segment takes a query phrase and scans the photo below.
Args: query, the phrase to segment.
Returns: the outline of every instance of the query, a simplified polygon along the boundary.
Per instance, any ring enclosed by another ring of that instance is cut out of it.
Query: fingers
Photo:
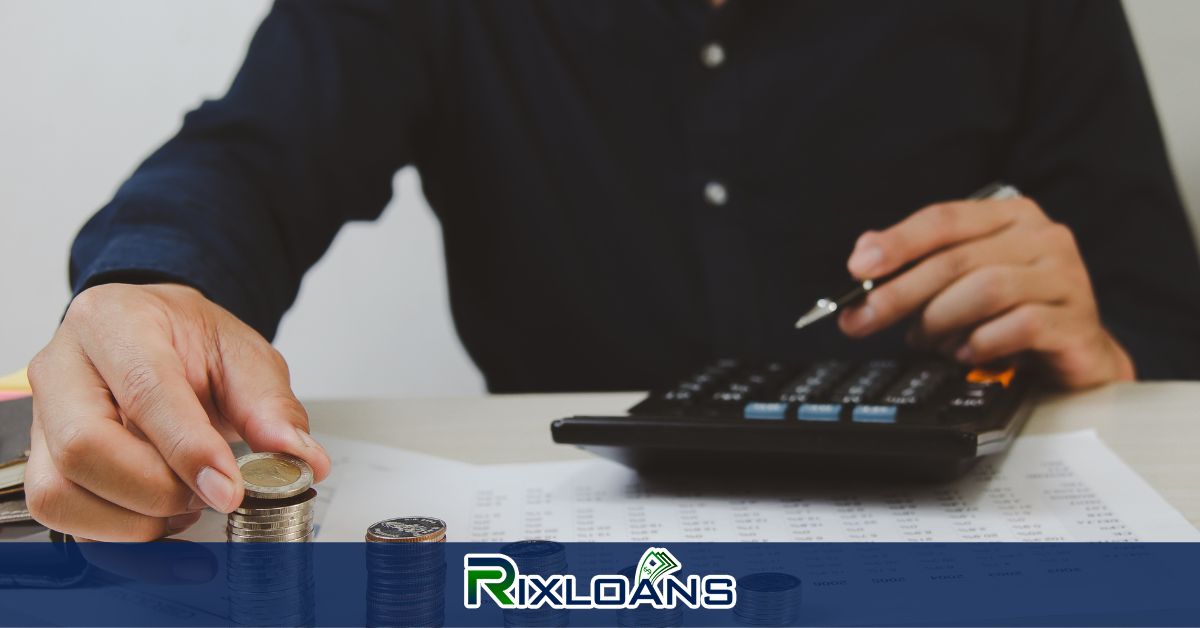
[[[1038,266],[997,265],[986,267],[963,277],[935,297],[925,308],[917,325],[918,344],[935,343],[944,338],[988,320],[1023,303],[1040,303],[1054,305],[1067,297],[1067,291],[1061,282],[1056,281],[1053,274]],[[959,347],[956,343],[950,351]]]
[[[923,307],[933,298],[963,277],[979,269],[994,265],[1026,264],[1035,260],[1039,250],[1026,245],[1027,232],[1023,230],[1010,230],[991,237],[970,241],[943,250],[925,259],[910,269],[873,290],[862,304],[845,310],[839,317],[839,325],[848,336],[859,337],[869,335],[887,327]]]
[[[1067,315],[1066,309],[1046,304],[1025,304],[978,327],[956,354],[956,358],[966,363],[979,364],[1024,351],[1050,352],[1054,350],[1065,335],[1061,333],[1065,326]]]
[[[848,262],[848,270],[857,278],[875,278],[894,272],[906,264],[951,245],[985,236],[1005,228],[1019,221],[1038,222],[1047,220],[1035,203],[1025,198],[1002,200],[945,202],[925,207],[893,226],[880,232],[870,231],[860,237]]]
[[[66,480],[103,499],[135,512],[156,517],[169,517],[186,511],[193,493],[175,474],[151,444],[137,437],[121,424],[117,409],[102,380],[79,350],[60,345],[41,353],[30,366],[30,379],[35,391],[34,412],[50,451],[54,452],[52,463],[56,471]]]
[[[214,427],[187,378],[179,355],[171,343],[172,333],[159,327],[158,321],[147,321],[135,315],[122,317],[117,329],[99,329],[80,338],[81,345],[125,415],[149,440],[176,475],[210,506],[221,512],[230,512],[242,500],[243,490],[235,460],[228,445]],[[114,336],[125,341],[118,343],[111,341]]]
[[[32,516],[40,523],[54,530],[95,540],[118,542],[148,541],[187,527],[194,522],[195,513],[184,515],[177,520],[140,514],[107,501],[75,485],[60,474],[51,461],[41,423],[35,419],[31,431],[31,451],[25,472],[25,486],[27,502]]]
[[[315,481],[320,481],[328,475],[332,464],[325,450],[310,436],[307,412],[291,391],[289,370],[282,356],[255,332],[234,320],[224,334],[219,358],[223,376],[216,385],[214,392],[221,411],[254,450],[288,453],[304,459],[313,469]]]

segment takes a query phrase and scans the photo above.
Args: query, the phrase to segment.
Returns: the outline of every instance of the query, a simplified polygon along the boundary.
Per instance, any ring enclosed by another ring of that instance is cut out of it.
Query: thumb
[[[259,335],[239,322],[236,327],[223,329],[217,358],[221,362],[214,370],[223,380],[215,383],[216,400],[222,415],[229,421],[254,451],[265,451],[291,454],[304,460],[312,467],[315,481],[322,481],[330,472],[331,462],[327,452],[309,435],[308,413],[292,392],[288,367],[282,356]]]

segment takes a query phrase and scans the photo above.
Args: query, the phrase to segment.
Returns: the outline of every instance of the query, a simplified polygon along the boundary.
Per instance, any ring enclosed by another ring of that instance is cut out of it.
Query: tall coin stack
[[[367,598],[367,626],[440,626],[444,623],[446,567],[445,558],[446,525],[442,520],[430,517],[411,516],[387,519],[371,525],[366,532]]]
[[[228,516],[227,533],[230,543],[227,547],[227,581],[229,592],[230,618],[235,625],[312,625],[315,617],[314,580],[311,545],[304,543],[312,538],[312,505],[317,492],[311,488],[313,473],[308,464],[296,457],[277,453],[254,453],[239,458],[238,463],[243,478],[246,496],[238,508]]]
[[[567,565],[565,547],[558,542],[539,540],[526,540],[505,545],[498,551],[513,560],[521,574],[534,574],[545,577],[550,575],[567,573]],[[546,627],[568,626],[569,622],[569,611],[565,609],[556,609],[545,605],[535,609],[505,610],[503,614],[505,626]]]
[[[311,486],[314,477],[311,467],[301,459],[282,453],[252,453],[239,458],[238,462],[245,485],[245,499],[228,517],[227,536],[231,542],[304,542],[312,539],[313,504],[317,493]]]
[[[802,604],[802,592],[800,579],[789,574],[769,572],[750,574],[737,580],[737,601],[733,611],[736,623],[745,626],[776,626],[793,625],[799,622]]]

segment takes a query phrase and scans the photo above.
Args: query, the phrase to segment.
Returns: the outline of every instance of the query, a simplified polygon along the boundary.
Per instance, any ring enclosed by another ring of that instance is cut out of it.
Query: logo
[[[620,574],[603,574],[594,576],[586,583],[580,583],[572,574],[521,574],[515,562],[505,554],[471,553],[464,557],[464,604],[467,609],[480,608],[485,596],[502,609],[536,609],[544,606],[557,609],[633,609],[646,605],[661,609],[675,608],[679,605],[695,608],[724,609],[736,605],[736,578],[726,574],[704,575],[689,574],[681,579],[676,574],[682,570],[682,563],[666,548],[650,547],[641,556],[631,578]]]

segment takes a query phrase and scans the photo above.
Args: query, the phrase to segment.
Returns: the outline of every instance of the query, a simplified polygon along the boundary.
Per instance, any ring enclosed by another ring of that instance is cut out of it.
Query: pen
[[[874,289],[886,281],[878,278],[870,278],[855,282],[839,296],[818,299],[815,305],[795,322],[795,328],[800,329],[829,316],[847,306],[855,304],[863,299]],[[1021,193],[1013,186],[997,182],[988,185],[971,195],[968,200],[1001,200],[1019,197]]]

